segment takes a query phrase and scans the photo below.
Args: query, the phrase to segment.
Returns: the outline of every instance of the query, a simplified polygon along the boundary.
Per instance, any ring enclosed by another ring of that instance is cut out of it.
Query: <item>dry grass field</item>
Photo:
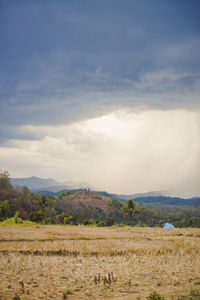
[[[200,229],[172,229],[150,228],[116,227],[105,228],[58,226],[0,226],[0,299],[115,299],[145,299],[154,291],[168,299],[188,299],[191,290],[200,290]]]

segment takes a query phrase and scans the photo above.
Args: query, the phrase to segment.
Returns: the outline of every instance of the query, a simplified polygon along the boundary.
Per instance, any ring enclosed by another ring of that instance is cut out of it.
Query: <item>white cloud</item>
[[[200,161],[200,112],[189,112],[182,110],[166,111],[156,110],[144,111],[136,114],[130,110],[124,110],[97,118],[62,126],[49,126],[29,127],[29,132],[34,131],[42,132],[43,137],[39,140],[10,140],[6,148],[0,147],[1,156],[0,160],[1,168],[8,169],[12,176],[36,175],[46,177],[52,177],[56,179],[88,182],[93,186],[112,192],[125,193],[133,193],[154,190],[168,191],[171,195],[186,196],[200,195],[199,169]]]

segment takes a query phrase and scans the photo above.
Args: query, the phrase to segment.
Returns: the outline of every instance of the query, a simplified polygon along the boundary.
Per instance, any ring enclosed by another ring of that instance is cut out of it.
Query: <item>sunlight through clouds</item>
[[[64,126],[46,127],[29,127],[29,130],[43,132],[44,137],[39,140],[16,140],[10,141],[10,147],[8,152],[1,148],[2,157],[7,157],[7,163],[14,174],[13,162],[10,157],[27,157],[29,161],[35,161],[35,173],[43,177],[46,171],[39,167],[44,164],[47,169],[53,168],[56,179],[66,179],[82,181],[86,181],[97,188],[120,193],[135,193],[152,190],[166,191],[172,195],[191,196],[199,193],[199,181],[196,166],[200,164],[200,113],[188,112],[179,110],[169,111],[159,111],[145,111],[137,114],[133,112],[121,111],[93,119]],[[196,184],[188,185],[192,178]],[[15,166],[23,162],[19,158]],[[34,169],[32,169],[27,172],[27,177]],[[1,165],[5,164],[2,159]]]

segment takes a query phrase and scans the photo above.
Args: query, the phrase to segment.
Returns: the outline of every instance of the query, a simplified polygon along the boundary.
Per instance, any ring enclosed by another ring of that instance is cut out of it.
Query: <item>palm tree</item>
[[[136,214],[140,213],[138,209],[137,210],[137,206],[136,204],[133,200],[129,200],[126,202],[127,206],[122,208],[122,212],[125,216],[128,215],[129,217],[129,223],[132,224],[133,215]]]

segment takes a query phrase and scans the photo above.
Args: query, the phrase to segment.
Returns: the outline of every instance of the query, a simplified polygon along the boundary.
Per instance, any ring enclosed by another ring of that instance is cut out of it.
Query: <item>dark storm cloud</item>
[[[119,109],[177,109],[195,110],[199,109],[200,63],[199,57],[200,47],[200,34],[199,1],[125,1],[63,1],[30,1],[20,0],[16,2],[10,2],[3,0],[0,4],[0,106],[1,141],[12,138],[31,139],[40,138],[40,133],[32,134],[22,127],[29,125],[51,125],[66,124],[106,114]]]

